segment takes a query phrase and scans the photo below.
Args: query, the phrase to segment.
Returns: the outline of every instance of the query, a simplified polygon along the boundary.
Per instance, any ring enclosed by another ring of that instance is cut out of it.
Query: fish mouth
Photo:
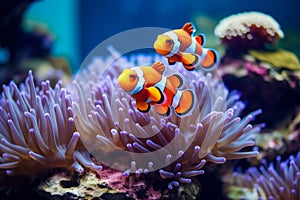
[[[120,86],[123,90],[127,92],[131,90],[130,89],[128,86],[128,82],[126,80],[126,76],[124,72],[123,73],[119,75],[118,80],[118,82]]]
[[[130,85],[126,84],[128,82],[120,81],[119,80],[119,84],[122,89],[126,92],[129,92],[133,89]]]
[[[159,42],[155,41],[153,47],[154,45],[154,50],[155,48],[156,52],[163,56],[168,55],[170,52],[170,50],[165,48],[163,44],[162,46]]]
[[[158,52],[156,53],[160,53],[159,54],[164,56],[169,54],[171,52],[162,45],[157,42],[154,43],[154,49]]]

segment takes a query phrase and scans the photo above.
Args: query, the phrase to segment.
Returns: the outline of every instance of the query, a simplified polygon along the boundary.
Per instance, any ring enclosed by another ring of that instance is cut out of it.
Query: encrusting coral
[[[293,53],[289,51],[281,49],[279,49],[275,51],[263,51],[259,50],[259,51],[251,50],[250,49],[249,54],[254,57],[260,61],[269,63],[276,68],[282,69],[283,68],[284,68],[292,70],[300,70],[300,65],[298,57]]]
[[[197,106],[191,115],[184,117],[179,117],[173,112],[169,118],[156,115],[152,110],[148,113],[140,113],[135,106],[135,101],[120,88],[117,82],[117,77],[125,67],[131,67],[133,63],[137,64],[153,61],[153,57],[140,55],[132,58],[128,61],[122,57],[117,58],[111,57],[107,59],[97,58],[87,69],[79,73],[74,84],[74,96],[73,107],[75,114],[75,122],[77,130],[81,133],[85,145],[89,147],[92,154],[102,162],[112,162],[114,159],[117,163],[108,163],[112,166],[121,165],[113,157],[113,151],[132,152],[134,156],[126,159],[125,165],[130,167],[124,174],[137,173],[135,174],[148,173],[158,168],[161,177],[170,180],[169,189],[182,183],[189,183],[193,177],[204,173],[203,168],[206,162],[221,164],[229,160],[258,156],[256,151],[240,151],[245,147],[253,146],[255,134],[260,130],[261,125],[253,126],[249,124],[260,111],[253,112],[242,119],[239,117],[245,105],[239,99],[239,94],[235,92],[228,94],[227,88],[209,74],[205,76],[200,72],[190,72],[185,70],[180,66],[174,66],[184,78],[191,80],[185,87],[191,88],[196,92]],[[162,150],[153,157],[151,157],[151,152]],[[145,159],[139,159],[138,154],[142,155]],[[95,76],[103,71],[102,76]],[[154,61],[161,59],[157,57]],[[108,67],[105,72],[104,67]]]
[[[32,175],[40,173],[50,169],[59,167],[72,168],[78,171],[82,171],[84,166],[85,167],[95,170],[102,168],[93,163],[88,152],[78,142],[80,135],[75,128],[72,107],[71,108],[72,101],[70,92],[61,87],[61,82],[56,83],[55,88],[51,88],[49,81],[42,82],[39,88],[34,84],[34,78],[30,70],[26,82],[18,87],[13,81],[7,86],[3,86],[2,98],[0,101],[0,151],[2,155],[0,159],[0,169],[5,169],[8,175]]]
[[[128,177],[123,176],[123,172],[108,168],[104,168],[101,172],[100,178],[96,173],[83,173],[77,176],[65,172],[57,173],[45,181],[40,183],[39,188],[38,186],[40,192],[45,199],[51,199],[51,195],[52,196],[60,197],[57,199],[124,199],[128,200],[141,199],[161,199],[163,193],[159,190],[154,190],[155,185],[151,184],[151,179],[136,178],[130,180],[135,184],[129,185]],[[185,198],[188,199],[194,199],[196,198],[190,197]],[[187,196],[186,194],[183,196]]]

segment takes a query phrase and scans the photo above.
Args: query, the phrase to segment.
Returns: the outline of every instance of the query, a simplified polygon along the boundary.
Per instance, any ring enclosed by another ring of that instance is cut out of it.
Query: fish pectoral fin
[[[160,115],[164,116],[168,116],[170,113],[170,108],[167,106],[159,104],[156,104],[155,106],[156,112]]]
[[[180,116],[183,116],[187,114],[193,110],[195,102],[195,96],[192,90],[186,90],[182,92],[182,96],[181,97],[178,105],[175,109],[176,114]]]
[[[168,78],[169,81],[177,88],[181,87],[183,84],[183,80],[181,76],[177,74],[172,74],[174,75],[170,75]]]
[[[195,38],[199,45],[200,44],[202,46],[204,46],[205,40],[205,36],[202,34],[200,34],[195,37]]]
[[[142,101],[137,101],[136,104],[137,109],[141,112],[145,113],[149,111],[150,109],[150,104]]]
[[[185,68],[190,71],[195,69],[195,65],[197,64],[199,59],[197,55],[188,53],[182,53],[182,57],[181,60]]]
[[[161,62],[155,62],[152,66],[152,68],[161,74],[163,74],[164,70],[165,72],[165,67],[163,63]]]
[[[169,66],[170,65],[173,65],[177,62],[173,61],[175,62],[171,61],[168,61]]]
[[[218,55],[216,51],[212,49],[207,49],[207,52],[202,62],[201,61],[201,66],[205,69],[211,69],[215,67],[218,62],[218,58],[217,54]]]
[[[189,23],[183,24],[185,25],[181,28],[189,34],[192,35],[193,31],[194,33],[194,28],[192,24],[193,23],[187,22]]]
[[[169,65],[173,65],[177,62],[175,61],[170,58],[168,58],[168,63]]]
[[[146,90],[148,90],[148,97],[151,101],[156,103],[159,104],[163,102],[164,100],[164,96],[162,92],[158,88],[154,86],[155,87],[150,87]]]

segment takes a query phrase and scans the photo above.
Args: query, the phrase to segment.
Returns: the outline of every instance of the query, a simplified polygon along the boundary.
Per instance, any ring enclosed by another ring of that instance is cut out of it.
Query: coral
[[[94,173],[85,173],[79,176],[75,176],[75,177],[63,172],[55,174],[40,184],[38,188],[40,193],[48,199],[50,199],[55,196],[55,199],[63,199],[72,197],[72,199],[82,199],[80,198],[89,199],[111,199],[105,197],[112,197],[116,200],[118,196],[123,198],[121,199],[140,199],[140,194],[138,193],[143,193],[143,199],[159,199],[161,195],[160,191],[155,191],[152,185],[149,186],[149,181],[144,179],[134,180],[127,181],[128,178],[124,176],[122,172],[107,168],[106,168],[101,171],[101,176]],[[131,185],[128,183],[131,182]],[[134,185],[132,184],[134,181]]]
[[[283,157],[287,157],[289,155],[294,154],[299,151],[300,141],[300,135],[299,126],[300,114],[299,109],[295,118],[286,120],[286,122],[277,127],[275,130],[269,131],[265,131],[261,134],[258,134],[256,140],[256,145],[261,154],[256,158],[259,162],[264,159],[268,161],[273,161],[279,154]]]
[[[225,44],[227,49],[227,53],[233,56],[236,54],[240,55],[250,49],[265,49],[266,44],[274,44],[279,38],[283,38],[284,34],[279,25],[272,17],[266,14],[259,12],[246,12],[232,15],[221,20],[215,28],[214,34],[220,39],[222,44]]]
[[[61,88],[61,82],[56,83],[55,88],[51,88],[49,81],[42,82],[39,88],[35,86],[32,72],[30,71],[25,83],[21,85],[20,90],[13,81],[7,86],[3,86],[2,98],[0,102],[0,151],[2,155],[0,159],[0,169],[5,169],[7,174],[11,175],[15,174],[28,175],[36,174],[50,169],[59,167],[72,168],[78,171],[82,171],[84,166],[98,171],[99,167],[92,162],[89,154],[82,146],[77,144],[79,139],[80,135],[76,130],[74,125],[73,112],[71,107],[72,101],[70,93],[65,89]]]
[[[131,67],[133,62],[138,65],[151,60],[159,61],[161,57],[141,56],[130,57],[130,63],[123,57],[118,58],[110,57],[105,60],[101,58],[95,59],[88,68],[79,73],[74,84],[74,96],[73,107],[75,114],[75,126],[81,134],[85,145],[96,158],[107,165],[125,171],[125,176],[134,173],[138,176],[142,173],[148,173],[159,169],[160,177],[170,180],[169,189],[182,183],[191,183],[191,177],[204,173],[203,168],[206,162],[221,164],[227,160],[244,158],[257,156],[257,152],[251,150],[239,151],[245,147],[253,146],[255,133],[260,130],[260,126],[253,126],[248,123],[261,111],[256,111],[246,116],[242,120],[239,116],[245,105],[239,100],[239,94],[235,92],[229,94],[222,83],[213,78],[210,74],[203,76],[201,72],[188,72],[180,66],[173,66],[186,80],[190,80],[189,84],[184,86],[194,90],[197,97],[197,106],[192,114],[181,118],[172,113],[170,117],[158,116],[155,112],[141,113],[135,108],[135,101],[120,88],[117,82],[117,77],[125,67]],[[98,75],[103,72],[102,76]]]
[[[226,49],[226,53],[222,58],[219,68],[222,73],[222,77],[229,90],[239,90],[243,95],[243,100],[247,101],[249,106],[247,111],[259,108],[263,108],[264,112],[259,118],[261,122],[265,122],[268,128],[275,128],[287,117],[295,114],[295,105],[298,105],[300,101],[300,75],[299,71],[300,67],[299,60],[294,53],[281,49],[275,48],[276,39],[283,38],[284,34],[280,29],[279,24],[270,16],[257,12],[246,12],[230,16],[222,20],[215,28],[215,35],[220,38]],[[251,39],[247,38],[250,33]]]
[[[261,61],[263,61],[269,63],[273,66],[277,68],[286,68],[292,70],[300,70],[300,65],[298,57],[293,53],[289,51],[281,49],[273,51],[266,51],[250,50],[249,53],[251,55],[257,59]]]
[[[253,199],[286,199],[292,200],[293,199],[300,199],[299,186],[300,188],[300,152],[295,156],[291,156],[286,160],[282,162],[280,156],[277,157],[275,165],[274,163],[269,164],[265,163],[259,169],[255,167],[251,167],[247,169],[245,173],[239,172],[235,172],[232,174],[227,174],[224,179],[226,186],[225,190],[228,195],[229,199],[242,199],[246,198],[253,197]]]
[[[222,75],[222,78],[226,86],[231,90],[239,90],[243,95],[242,99],[248,102],[248,106],[246,109],[247,113],[248,111],[260,108],[264,111],[259,117],[260,122],[265,122],[268,128],[274,128],[291,116],[296,115],[295,105],[299,105],[300,99],[300,77],[299,70],[291,70],[286,68],[279,68],[265,62],[261,62],[252,56],[247,54],[241,59],[234,59],[225,58],[219,68]],[[285,66],[289,65],[287,61]]]
[[[221,21],[215,30],[215,34],[220,38],[222,43],[225,44],[226,52],[219,67],[225,84],[230,90],[239,90],[243,95],[243,100],[247,101],[249,106],[244,112],[255,109],[260,108],[265,112],[256,119],[256,122],[266,122],[266,127],[256,138],[256,148],[259,152],[259,156],[248,160],[248,163],[239,163],[233,167],[226,174],[220,173],[225,186],[224,193],[230,199],[300,199],[299,192],[299,163],[300,158],[299,145],[299,110],[297,110],[300,101],[300,87],[299,60],[294,53],[281,49],[275,48],[275,41],[284,36],[278,25],[271,17],[262,22],[263,17],[259,19],[255,17],[258,13],[252,14],[253,18],[251,20],[248,13],[244,13],[235,15]],[[242,31],[236,32],[238,26]],[[281,163],[281,158],[287,160]],[[294,155],[299,152],[295,157],[289,155]],[[268,29],[266,24],[270,24]],[[247,34],[251,34],[249,39]]]
[[[72,176],[64,171],[55,174],[39,184],[38,189],[39,195],[43,197],[43,199],[101,199],[126,199],[130,200],[137,199],[147,199],[151,200],[162,199],[168,200],[169,199],[196,199],[200,191],[199,183],[197,182],[186,185],[180,185],[177,191],[170,192],[167,188],[162,192],[160,189],[161,182],[152,182],[156,179],[149,179],[149,177],[125,177],[122,172],[108,168],[104,168],[101,172],[100,176],[94,173],[84,173],[80,175]]]

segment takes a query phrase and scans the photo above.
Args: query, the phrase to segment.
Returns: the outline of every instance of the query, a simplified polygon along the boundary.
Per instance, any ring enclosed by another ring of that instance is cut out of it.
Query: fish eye
[[[170,45],[171,44],[173,44],[173,41],[171,39],[167,39],[166,42],[166,43]]]
[[[130,73],[129,78],[134,80],[135,78],[136,80],[137,76],[133,74],[131,74]]]

